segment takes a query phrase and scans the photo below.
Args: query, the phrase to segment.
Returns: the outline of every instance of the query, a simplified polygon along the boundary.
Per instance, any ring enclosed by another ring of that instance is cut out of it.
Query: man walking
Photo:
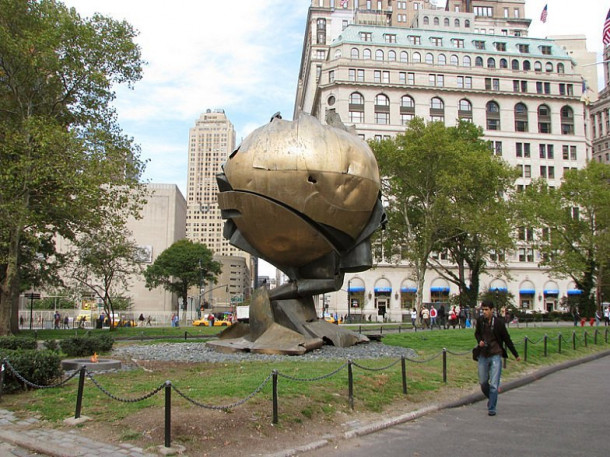
[[[495,316],[493,312],[493,302],[487,300],[482,302],[481,307],[482,316],[476,322],[475,336],[478,346],[482,349],[478,361],[478,373],[480,386],[483,393],[488,399],[487,407],[489,416],[496,416],[496,407],[502,367],[502,357],[507,358],[508,356],[504,344],[511,352],[518,362],[521,360],[510,337],[504,321],[501,316]]]

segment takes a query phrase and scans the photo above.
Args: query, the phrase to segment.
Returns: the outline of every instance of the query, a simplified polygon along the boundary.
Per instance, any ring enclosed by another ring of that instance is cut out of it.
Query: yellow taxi
[[[193,321],[193,326],[210,326],[209,315],[208,315]],[[214,327],[219,326],[228,326],[232,325],[232,324],[231,320],[223,318],[223,319],[214,318],[214,322],[213,325]]]

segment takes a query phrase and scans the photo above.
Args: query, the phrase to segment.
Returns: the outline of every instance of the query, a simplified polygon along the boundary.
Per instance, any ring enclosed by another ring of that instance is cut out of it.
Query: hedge
[[[37,341],[33,338],[26,337],[22,338],[18,338],[13,336],[2,336],[0,339],[0,349],[8,349],[12,350],[25,349],[37,349]]]
[[[60,343],[61,350],[67,355],[71,357],[77,357],[90,356],[95,353],[108,352],[113,349],[114,339],[108,335],[100,335],[98,336],[74,337],[63,339]]]
[[[19,349],[15,350],[7,349],[0,349],[0,360],[7,359],[15,371],[28,381],[34,384],[42,386],[52,385],[62,377],[63,371],[61,368],[61,359],[58,353],[53,351],[47,350]],[[19,390],[24,390],[29,388],[26,384],[20,381],[14,375],[11,369],[6,369],[4,375],[3,392],[13,392]]]

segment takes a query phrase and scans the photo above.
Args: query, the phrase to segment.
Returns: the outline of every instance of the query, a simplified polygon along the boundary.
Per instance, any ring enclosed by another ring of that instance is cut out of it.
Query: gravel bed
[[[148,345],[133,345],[117,347],[112,352],[112,357],[127,359],[162,361],[203,362],[216,362],[220,363],[250,361],[312,360],[349,360],[386,358],[399,358],[403,356],[411,358],[417,357],[416,353],[411,349],[385,345],[377,341],[344,348],[337,347],[330,345],[326,345],[321,348],[299,356],[261,354],[241,352],[237,353],[221,353],[207,347],[206,343],[163,343]]]

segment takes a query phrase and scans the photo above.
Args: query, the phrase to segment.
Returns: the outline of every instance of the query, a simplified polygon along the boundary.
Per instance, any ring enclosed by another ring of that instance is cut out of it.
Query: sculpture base
[[[297,299],[271,300],[267,288],[261,288],[255,291],[250,308],[250,324],[239,323],[224,330],[217,340],[206,344],[219,352],[247,352],[276,354],[299,355],[320,347],[325,344],[332,344],[339,347],[346,347],[369,341],[367,337],[318,318],[316,314],[312,296]]]

